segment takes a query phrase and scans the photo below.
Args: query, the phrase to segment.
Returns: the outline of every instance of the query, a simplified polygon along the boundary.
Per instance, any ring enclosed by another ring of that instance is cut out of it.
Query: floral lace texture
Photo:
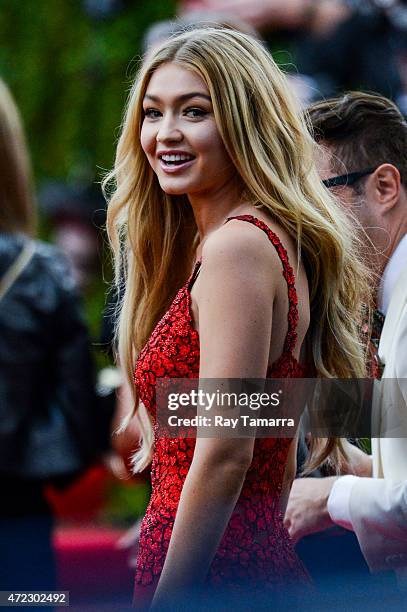
[[[240,496],[210,568],[207,580],[214,585],[238,587],[247,582],[260,588],[281,586],[289,581],[308,581],[307,575],[292,546],[279,509],[279,502],[291,439],[256,439],[252,463],[247,473]],[[184,481],[192,461],[195,444],[195,439],[171,439],[158,437],[155,424],[155,440],[151,475],[152,483],[152,495],[142,524],[136,572],[135,598],[143,596],[143,589],[154,590],[162,570]],[[156,326],[148,342],[139,355],[135,370],[135,380],[140,398],[155,421],[156,408],[155,391],[156,378],[198,378],[200,355],[198,333],[193,327],[190,290],[201,264],[197,262],[192,276],[180,290],[166,313]],[[266,233],[276,250],[282,263],[282,272],[287,283],[289,300],[288,329],[282,355],[268,370],[267,378],[305,377],[305,369],[293,356],[297,335],[298,312],[294,273],[289,263],[287,254],[278,237],[265,223],[249,215],[229,218],[250,222]]]

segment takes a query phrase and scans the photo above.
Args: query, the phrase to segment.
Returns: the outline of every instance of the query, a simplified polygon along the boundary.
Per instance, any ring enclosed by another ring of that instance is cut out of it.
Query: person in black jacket
[[[52,517],[44,490],[47,483],[65,484],[83,471],[101,451],[103,439],[98,420],[92,363],[89,348],[87,331],[82,316],[77,291],[68,266],[60,252],[52,246],[32,239],[35,232],[35,209],[32,194],[28,155],[17,108],[5,84],[0,82],[0,411],[0,590],[50,590],[56,584],[51,541]]]

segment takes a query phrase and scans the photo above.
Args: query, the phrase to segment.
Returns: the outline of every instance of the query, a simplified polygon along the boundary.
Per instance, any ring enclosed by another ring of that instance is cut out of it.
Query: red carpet
[[[107,603],[116,601],[131,602],[134,574],[134,570],[129,569],[127,561],[128,552],[118,549],[116,543],[124,531],[111,528],[87,526],[89,527],[60,527],[56,529],[54,539],[57,561],[59,589],[70,591],[71,606],[86,601],[91,603],[103,600]]]

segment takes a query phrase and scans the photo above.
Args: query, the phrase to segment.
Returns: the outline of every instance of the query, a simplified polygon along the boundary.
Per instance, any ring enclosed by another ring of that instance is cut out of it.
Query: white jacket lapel
[[[407,265],[399,276],[392,294],[382,331],[378,351],[380,360],[385,364],[388,359],[389,352],[391,348],[392,341],[404,307],[407,302]]]

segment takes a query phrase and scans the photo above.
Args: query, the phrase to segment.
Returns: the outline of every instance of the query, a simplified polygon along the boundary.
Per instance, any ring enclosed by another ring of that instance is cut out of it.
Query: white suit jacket
[[[379,347],[379,357],[384,366],[382,380],[377,382],[374,397],[374,404],[373,409],[376,429],[380,432],[380,438],[372,439],[373,477],[382,478],[389,478],[393,480],[407,480],[407,262],[398,279],[392,293],[381,336]]]
[[[379,356],[384,366],[383,377],[375,391],[374,408],[378,425],[384,437],[372,440],[373,470],[373,478],[355,478],[350,495],[350,516],[353,528],[357,536],[363,553],[372,571],[387,569],[396,569],[400,577],[403,572],[407,577],[407,261],[393,291],[382,332],[379,347]]]
[[[407,480],[397,483],[387,479],[367,478],[358,478],[352,488],[350,503],[350,512],[353,528],[358,538],[361,549],[372,571],[377,571],[393,569],[398,573],[399,577],[407,578]]]

